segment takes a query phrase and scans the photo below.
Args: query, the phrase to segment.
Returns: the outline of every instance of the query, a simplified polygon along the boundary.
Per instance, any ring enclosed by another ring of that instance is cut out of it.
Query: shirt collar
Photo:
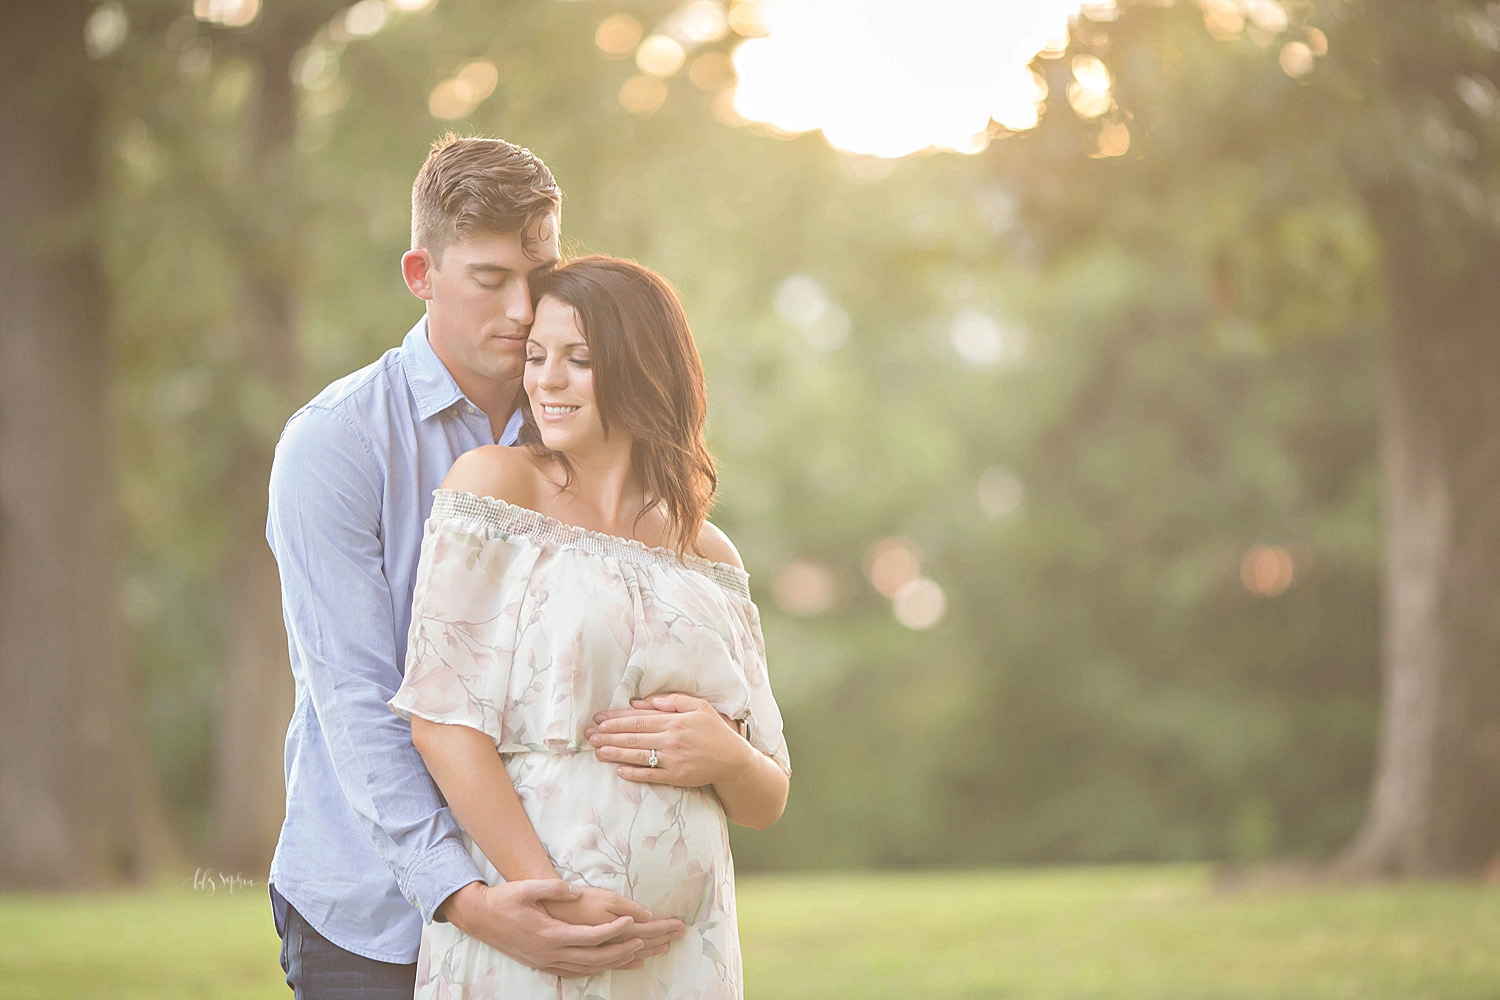
[[[427,324],[425,314],[405,337],[401,348],[410,389],[417,404],[419,419],[423,421],[466,398],[448,370],[432,348],[427,336]],[[509,418],[498,443],[505,445],[515,444],[523,423],[522,411],[518,408]]]
[[[523,414],[521,409],[517,409],[511,415],[497,444],[509,446],[516,444],[523,424]]]
[[[418,409],[419,418],[424,421],[464,398],[463,394],[455,380],[430,345],[427,335],[427,320],[425,314],[406,335],[401,349],[408,382]]]

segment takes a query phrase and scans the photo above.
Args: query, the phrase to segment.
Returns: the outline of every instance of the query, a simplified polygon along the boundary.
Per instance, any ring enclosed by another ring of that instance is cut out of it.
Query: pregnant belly
[[[725,817],[716,796],[708,790],[629,782],[615,775],[615,765],[601,762],[591,753],[557,754],[537,752],[510,756],[505,764],[525,809],[560,875],[568,881],[610,889],[643,904],[657,917],[677,917],[689,923],[699,922],[713,911],[732,907],[732,868]]]

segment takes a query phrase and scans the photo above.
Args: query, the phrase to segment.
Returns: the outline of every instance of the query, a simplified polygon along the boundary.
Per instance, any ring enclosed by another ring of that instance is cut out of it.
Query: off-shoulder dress
[[[780,712],[771,693],[758,614],[743,569],[568,525],[528,509],[462,491],[438,490],[425,529],[416,585],[404,681],[389,705],[398,715],[475,728],[493,739],[538,836],[563,879],[612,890],[688,924],[687,935],[637,970],[618,970],[587,978],[560,978],[531,969],[442,922],[425,927],[418,962],[416,999],[433,998],[718,1000],[743,996],[732,865],[724,812],[712,789],[629,782],[594,754],[583,733],[597,713],[655,693],[681,691],[701,697],[730,718],[745,719],[751,744],[790,771]],[[465,846],[488,882],[503,878],[465,833]]]

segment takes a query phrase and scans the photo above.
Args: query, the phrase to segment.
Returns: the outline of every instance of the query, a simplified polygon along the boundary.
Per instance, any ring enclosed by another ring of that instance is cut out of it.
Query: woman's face
[[[526,346],[523,384],[543,443],[549,450],[566,453],[604,443],[604,432],[595,397],[590,355],[575,308],[557,299],[545,296],[537,305]]]

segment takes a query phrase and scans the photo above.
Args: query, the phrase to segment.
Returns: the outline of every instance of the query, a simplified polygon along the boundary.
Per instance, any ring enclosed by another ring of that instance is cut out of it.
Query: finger
[[[577,967],[564,964],[545,966],[538,970],[549,974],[565,978],[570,978],[587,975]]]
[[[553,965],[542,967],[540,971],[563,977],[583,977],[594,975],[603,970],[591,966],[560,962]]]
[[[623,708],[603,710],[593,717],[593,722],[597,724],[611,718],[617,718],[652,714],[652,710],[644,708]]]
[[[585,949],[599,947],[622,935],[621,932],[631,928],[636,922],[630,915],[623,915],[605,924],[594,925],[580,924],[570,924],[563,921],[556,921],[550,933],[551,939],[561,948]],[[637,937],[632,934],[632,938],[623,938],[626,942]]]
[[[641,767],[625,765],[617,768],[617,775],[627,780],[643,783],[675,784],[674,776],[666,766],[658,766],[657,768]]]
[[[643,764],[651,749],[657,749],[664,744],[663,733],[614,733],[610,734],[600,733],[590,738],[590,744],[597,749],[612,748],[620,750],[646,751],[639,762]]]
[[[557,964],[568,964],[598,971],[614,968],[631,960],[643,949],[644,944],[640,939],[636,938],[621,942],[600,945],[588,948],[577,948],[563,949],[556,959]]]
[[[564,977],[585,977],[597,975],[610,969],[612,967],[593,964],[582,964],[575,962],[559,962],[553,965],[541,967],[540,971]],[[639,968],[643,963],[643,954],[639,953],[631,958],[627,964],[622,966],[615,966],[612,968]]]
[[[635,931],[645,944],[646,949],[663,948],[684,935],[687,927],[681,920],[668,918],[635,925]]]
[[[599,724],[598,729],[600,734],[627,733],[645,733],[665,731],[670,713],[650,712],[645,714],[607,719]]]
[[[635,922],[635,929],[644,926],[650,926],[655,922],[651,913],[647,907],[633,900],[621,896],[609,907],[616,912],[631,917]]]
[[[631,702],[634,708],[649,708],[665,712],[689,712],[699,710],[707,706],[707,701],[679,692],[670,692]]]
[[[632,750],[622,747],[601,747],[594,751],[594,756],[606,763],[621,763],[621,765],[632,765],[638,768],[650,768],[652,750]],[[657,769],[661,767],[661,756],[657,753]]]

